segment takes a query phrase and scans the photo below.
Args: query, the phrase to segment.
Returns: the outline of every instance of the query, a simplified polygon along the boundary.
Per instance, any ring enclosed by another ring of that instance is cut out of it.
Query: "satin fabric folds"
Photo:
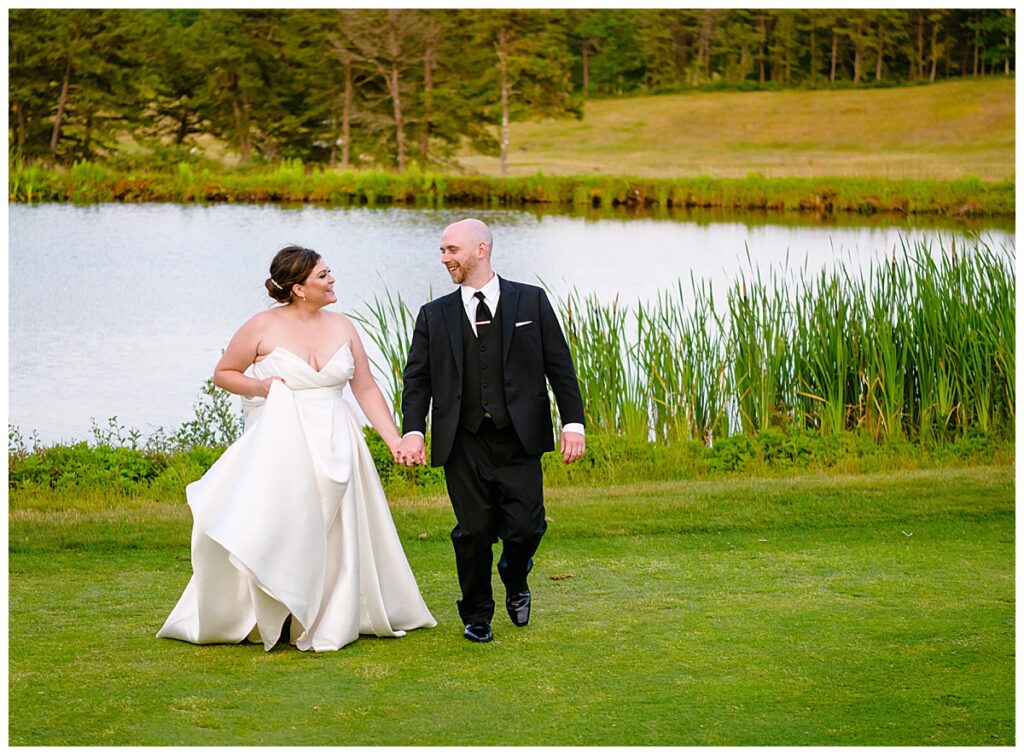
[[[275,374],[287,382],[274,382],[266,399],[245,400],[245,432],[198,481],[185,488],[194,521],[191,545],[193,577],[157,636],[202,644],[261,641],[267,651],[277,644],[285,617],[293,615],[289,640],[301,650],[334,651],[365,634],[398,638],[411,629],[437,625],[422,598],[402,548],[358,418],[341,393],[355,370],[350,350],[344,345],[319,372],[298,356],[279,347],[252,368],[258,380]]]

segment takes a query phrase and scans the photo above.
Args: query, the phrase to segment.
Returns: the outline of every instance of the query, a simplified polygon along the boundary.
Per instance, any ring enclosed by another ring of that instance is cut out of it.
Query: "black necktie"
[[[485,302],[485,298],[483,292],[477,291],[474,295],[478,300],[475,318],[475,323],[477,327],[477,333],[479,336],[479,327],[483,325],[490,325],[492,320],[492,314],[489,308]]]

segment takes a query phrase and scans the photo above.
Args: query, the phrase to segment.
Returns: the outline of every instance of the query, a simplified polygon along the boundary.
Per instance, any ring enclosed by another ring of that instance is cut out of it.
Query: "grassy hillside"
[[[940,83],[929,86],[865,90],[696,93],[587,102],[584,120],[550,120],[512,124],[509,175],[533,175],[539,170],[550,175],[630,175],[656,177],[684,176],[743,177],[753,172],[769,177],[810,177],[831,176],[906,179],[954,179],[973,176],[988,180],[1006,180],[1015,177],[1015,81],[991,79]],[[459,159],[466,168],[488,175],[499,175],[499,159],[464,153]]]
[[[106,201],[386,203],[429,205],[459,203],[509,207],[542,204],[595,208],[636,207],[803,211],[819,216],[848,213],[867,216],[877,213],[952,217],[1012,216],[1015,205],[1015,115],[1014,80],[954,81],[927,86],[868,90],[696,93],[589,102],[584,118],[513,124],[509,176],[501,177],[498,158],[466,152],[444,173],[424,172],[414,167],[402,175],[388,169],[339,170],[289,160],[240,166],[226,163],[211,143],[203,153],[214,161],[171,163],[139,154],[129,164],[80,161],[71,167],[16,166],[9,175],[9,201]]]

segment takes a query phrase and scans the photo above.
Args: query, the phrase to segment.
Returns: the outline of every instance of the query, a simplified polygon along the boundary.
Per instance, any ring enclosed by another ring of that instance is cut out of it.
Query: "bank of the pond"
[[[811,430],[789,427],[767,429],[753,436],[739,435],[722,439],[709,448],[696,441],[661,444],[600,432],[589,434],[587,455],[577,464],[565,465],[557,453],[544,454],[543,463],[546,483],[552,487],[634,484],[639,482],[712,479],[734,477],[784,477],[811,472],[849,474],[986,465],[1013,465],[1015,452],[1013,438],[1003,434],[974,431],[954,439],[928,443],[888,438],[877,440],[865,431],[845,431],[829,435]],[[62,509],[98,505],[112,495],[182,504],[186,485],[200,478],[226,449],[223,443],[200,445],[178,445],[175,437],[138,442],[138,438],[99,436],[92,441],[28,448],[15,430],[9,442],[9,504],[14,508]],[[378,433],[367,427],[365,435],[379,475],[389,497],[446,494],[443,469],[424,466],[409,468],[395,463]]]
[[[872,215],[883,213],[899,216],[926,215],[967,218],[1012,216],[1015,209],[1015,181],[990,182],[972,178],[957,180],[893,180],[877,178],[765,178],[755,174],[741,179],[700,176],[665,179],[624,176],[567,176],[497,177],[440,174],[414,171],[401,174],[380,171],[326,170],[303,165],[300,161],[286,161],[277,165],[230,170],[182,163],[169,170],[126,170],[89,162],[77,163],[69,169],[48,170],[38,165],[12,168],[9,179],[9,200],[20,202],[55,201],[88,202],[269,202],[316,203],[328,205],[391,204],[434,207],[449,204],[467,204],[506,208],[523,206],[689,208],[802,212],[826,218],[841,214]]]

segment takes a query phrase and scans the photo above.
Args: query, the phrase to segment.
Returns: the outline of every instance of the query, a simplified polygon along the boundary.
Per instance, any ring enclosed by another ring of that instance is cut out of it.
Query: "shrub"
[[[114,488],[122,492],[129,492],[156,478],[162,467],[160,458],[137,449],[104,445],[91,447],[83,441],[72,445],[58,445],[41,449],[10,465],[9,474],[9,485],[13,488],[29,485],[57,490],[72,488]]]
[[[755,456],[755,448],[748,435],[741,434],[717,439],[708,454],[708,468],[713,471],[742,471],[747,465]]]

